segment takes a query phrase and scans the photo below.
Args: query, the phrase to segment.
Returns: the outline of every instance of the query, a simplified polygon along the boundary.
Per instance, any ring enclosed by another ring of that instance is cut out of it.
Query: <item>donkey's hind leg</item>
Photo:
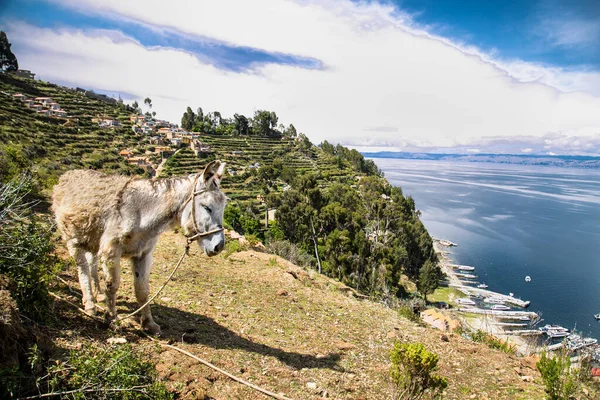
[[[120,252],[112,248],[107,248],[107,249],[99,253],[100,261],[104,274],[106,302],[107,308],[105,318],[111,321],[117,318],[116,303],[116,293],[120,284]]]
[[[132,271],[134,275],[134,284],[135,294],[139,305],[141,306],[147,302],[149,294],[149,278],[152,261],[152,253],[147,253],[147,254],[137,257],[132,258]],[[151,333],[156,335],[160,334],[160,326],[155,323],[151,314],[150,306],[147,305],[141,309],[141,324],[143,329]]]
[[[101,289],[100,284],[98,272],[98,258],[96,254],[89,251],[85,253],[86,260],[87,260],[90,272],[90,276],[92,280],[92,294],[97,302],[101,302],[105,300],[105,295]]]
[[[78,273],[80,285],[82,292],[83,298],[82,300],[86,313],[90,315],[95,315],[96,309],[95,301],[92,290],[92,283],[90,277],[90,270],[88,262],[86,258],[86,252],[77,245],[77,240],[74,239],[67,241],[67,247],[69,252],[75,261],[78,268]]]

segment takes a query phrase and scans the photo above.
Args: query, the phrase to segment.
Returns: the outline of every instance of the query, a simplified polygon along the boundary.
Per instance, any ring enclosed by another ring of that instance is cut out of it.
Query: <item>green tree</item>
[[[249,133],[249,122],[247,118],[243,115],[238,114],[234,114],[234,125],[235,129],[239,135],[248,135]]]
[[[18,62],[16,56],[12,53],[11,48],[11,43],[9,43],[6,33],[4,31],[0,31],[0,70],[5,71],[14,71],[18,70]]]
[[[183,129],[187,131],[191,131],[194,126],[196,122],[196,114],[192,111],[191,107],[188,106],[186,111],[183,115],[181,121],[181,126]]]
[[[152,106],[152,101],[148,96],[146,99],[145,97],[144,104],[147,105],[151,110]]]
[[[252,121],[253,131],[259,135],[266,136],[272,136],[278,133],[275,129],[277,126],[278,118],[275,112],[272,112],[264,110],[257,110]]]
[[[427,295],[432,294],[439,285],[440,281],[443,277],[442,272],[437,264],[435,264],[430,260],[426,260],[419,272],[419,277],[417,283],[417,288],[419,292],[423,294],[426,302],[427,302]]]

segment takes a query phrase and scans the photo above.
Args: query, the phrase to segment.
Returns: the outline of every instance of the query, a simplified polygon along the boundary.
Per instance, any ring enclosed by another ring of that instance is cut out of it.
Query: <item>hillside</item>
[[[124,105],[103,100],[83,91],[74,90],[41,81],[18,79],[6,74],[0,74],[0,142],[4,146],[9,146],[17,152],[17,157],[23,157],[24,167],[31,167],[42,180],[48,179],[51,183],[64,170],[76,168],[102,169],[125,174],[144,172],[126,162],[119,154],[119,149],[128,146],[139,146],[144,143],[132,133],[129,116],[132,112]],[[18,93],[31,97],[50,97],[71,117],[59,118],[46,116],[26,107],[22,102],[12,96]],[[100,127],[93,119],[98,117],[118,120],[122,126],[108,129]]]
[[[197,137],[212,151],[197,157],[187,145],[165,161],[159,177],[197,173],[213,158],[229,163],[222,187],[231,200],[225,214],[225,224],[250,238],[296,252],[305,270],[271,254],[250,252],[234,253],[237,243],[230,243],[226,254],[208,260],[195,249],[154,307],[158,323],[163,325],[165,338],[250,381],[295,398],[390,398],[392,388],[389,379],[389,353],[395,340],[423,343],[440,356],[440,373],[450,381],[446,398],[540,398],[540,386],[523,382],[515,370],[521,361],[454,335],[448,337],[398,317],[396,311],[363,298],[388,300],[407,295],[404,286],[409,278],[411,291],[428,289],[417,284],[426,269],[437,284],[440,278],[431,238],[420,221],[414,201],[398,188],[391,187],[372,163],[356,152],[325,142],[316,147],[305,136],[217,134],[198,132]],[[130,117],[137,110],[86,91],[74,90],[39,81],[23,80],[0,74],[0,184],[28,169],[42,190],[35,194],[43,200],[62,171],[75,168],[101,169],[111,173],[140,175],[144,172],[118,154],[127,147],[140,154],[150,150],[149,135],[132,133]],[[28,357],[36,346],[44,350],[43,365],[75,355],[83,348],[104,349],[106,339],[117,334],[78,314],[63,301],[45,302],[53,307],[51,321],[27,325],[33,331],[21,347],[21,369],[35,378],[37,370],[27,372]],[[187,398],[256,398],[256,394],[169,351],[164,353],[130,328],[124,333],[140,354],[151,354],[151,361],[171,390]],[[156,250],[152,287],[158,288],[184,245],[182,237],[167,233]],[[18,93],[33,97],[51,97],[70,117],[48,117],[29,109],[13,96]],[[118,299],[121,312],[135,308],[128,268],[123,268],[123,288]],[[77,295],[53,278],[49,287],[78,304]],[[60,274],[74,287],[78,286],[73,266]],[[120,121],[119,126],[108,128],[99,126],[98,117]],[[264,228],[264,214],[277,208],[268,227]],[[0,292],[11,287],[0,280]],[[525,375],[537,375],[535,371],[525,368]],[[59,253],[64,254],[63,243],[59,243]]]
[[[417,325],[398,316],[393,310],[379,304],[353,296],[354,291],[336,281],[297,267],[282,259],[268,254],[249,251],[207,258],[195,246],[175,277],[152,307],[157,323],[162,325],[164,339],[250,382],[295,399],[335,398],[342,399],[380,399],[391,398],[389,353],[395,341],[420,342],[440,356],[440,374],[448,378],[449,384],[444,399],[538,399],[543,397],[537,371],[530,369],[527,362],[454,335],[444,338],[441,332]],[[138,346],[152,352],[160,378],[185,398],[248,399],[267,398],[221,375],[172,350],[162,351],[128,328],[121,336]],[[66,350],[78,347],[91,341],[100,345],[116,333],[104,329],[77,313],[65,303],[57,302],[59,316],[66,328],[52,331],[58,347]],[[155,253],[155,263],[151,278],[152,291],[161,285],[184,245],[183,236],[170,233],[162,237]],[[124,265],[118,310],[123,313],[133,308],[134,300],[128,268]],[[514,368],[536,377],[536,383],[524,382]],[[76,288],[75,270],[62,275]],[[77,303],[76,297],[60,284],[62,295]]]

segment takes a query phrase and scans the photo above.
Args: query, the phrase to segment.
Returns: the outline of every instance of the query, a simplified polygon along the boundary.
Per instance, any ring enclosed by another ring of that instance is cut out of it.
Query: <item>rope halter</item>
[[[199,238],[211,235],[215,233],[221,232],[225,229],[222,226],[205,232],[201,232],[196,223],[195,216],[195,204],[194,200],[197,195],[210,191],[205,187],[200,190],[196,191],[196,186],[200,177],[203,174],[198,174],[195,178],[192,187],[191,193],[188,199],[184,204],[184,206],[189,202],[191,202],[191,210],[192,228],[196,232],[189,236],[185,235],[187,239],[187,244],[186,248],[189,249],[189,245],[195,240]]]

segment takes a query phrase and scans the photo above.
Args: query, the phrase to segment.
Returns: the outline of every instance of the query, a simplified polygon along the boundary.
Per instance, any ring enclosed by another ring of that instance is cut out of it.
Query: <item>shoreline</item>
[[[451,292],[448,297],[448,303],[452,303],[453,308],[449,311],[464,324],[474,331],[482,330],[515,346],[518,354],[526,356],[539,352],[543,347],[538,344],[536,339],[532,339],[528,336],[523,336],[512,334],[500,328],[502,321],[490,314],[474,314],[467,311],[460,311],[458,306],[454,301],[458,298]],[[456,274],[456,271],[451,267],[454,263],[451,257],[451,252],[447,249],[453,246],[448,246],[441,244],[442,240],[434,239],[434,249],[439,258],[439,264],[442,271],[446,276],[448,281],[448,287],[463,286],[463,283]],[[465,295],[461,297],[469,297]]]

